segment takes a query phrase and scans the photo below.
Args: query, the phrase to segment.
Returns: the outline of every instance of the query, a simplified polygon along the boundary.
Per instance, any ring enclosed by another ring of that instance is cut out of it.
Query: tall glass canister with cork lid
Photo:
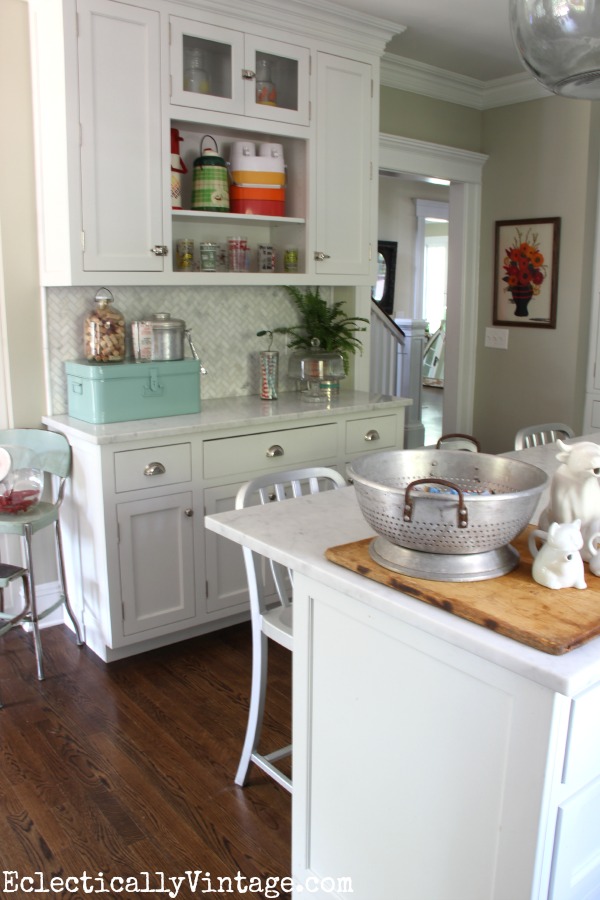
[[[85,357],[88,361],[101,362],[122,362],[125,358],[125,318],[113,305],[113,295],[108,289],[102,288],[97,293],[95,297],[94,308],[86,318],[84,326],[84,347]]]

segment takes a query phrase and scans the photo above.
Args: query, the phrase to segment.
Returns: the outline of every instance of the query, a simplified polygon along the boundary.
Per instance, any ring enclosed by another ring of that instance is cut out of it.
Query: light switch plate
[[[508,337],[509,333],[508,329],[491,327],[485,329],[485,346],[491,348],[507,350],[508,346]]]

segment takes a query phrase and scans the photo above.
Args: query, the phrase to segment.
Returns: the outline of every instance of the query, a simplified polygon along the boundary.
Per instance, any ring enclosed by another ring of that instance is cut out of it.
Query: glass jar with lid
[[[106,363],[111,362],[122,362],[125,358],[125,318],[113,305],[113,297],[110,291],[103,288],[97,292],[93,309],[85,319],[84,334],[85,358],[89,361]]]

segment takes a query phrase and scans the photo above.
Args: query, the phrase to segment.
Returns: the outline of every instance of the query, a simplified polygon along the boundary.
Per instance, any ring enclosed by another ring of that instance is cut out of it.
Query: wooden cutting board
[[[586,579],[588,586],[584,591],[574,588],[554,590],[539,586],[531,576],[532,559],[527,543],[529,527],[512,544],[520,553],[520,563],[514,571],[497,578],[474,582],[446,582],[430,581],[400,574],[385,568],[373,560],[368,552],[371,538],[330,548],[326,552],[326,559],[375,581],[549,654],[561,655],[600,635],[600,578],[591,574],[586,566]]]

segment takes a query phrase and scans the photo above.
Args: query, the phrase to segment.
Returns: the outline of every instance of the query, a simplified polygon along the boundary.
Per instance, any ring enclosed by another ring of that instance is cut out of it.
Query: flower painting
[[[496,222],[495,282],[494,289],[494,324],[555,328],[558,273],[558,252],[560,229],[560,218],[513,220]]]

